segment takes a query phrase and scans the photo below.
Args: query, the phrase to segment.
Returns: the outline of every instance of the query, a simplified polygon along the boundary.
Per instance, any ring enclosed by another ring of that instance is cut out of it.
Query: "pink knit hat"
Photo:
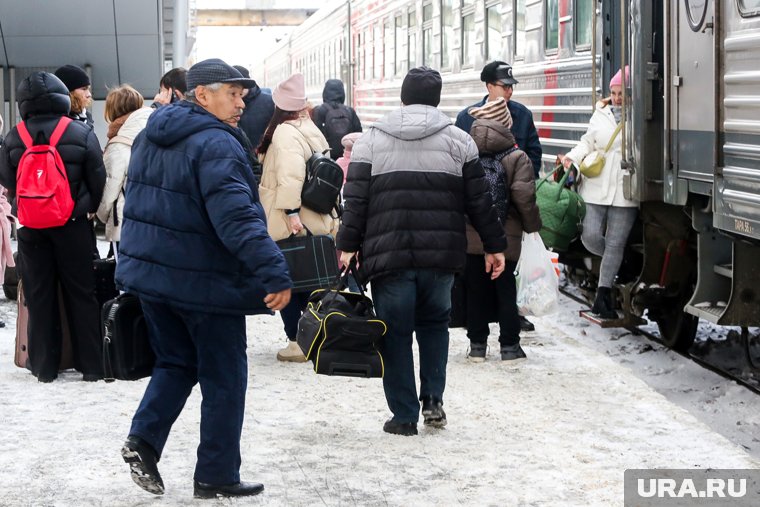
[[[609,83],[610,87],[615,86],[622,86],[622,69],[615,74]],[[630,83],[630,73],[629,66],[625,66],[625,75],[626,83]]]
[[[305,92],[304,76],[300,73],[295,73],[285,80],[279,83],[272,93],[273,100],[276,106],[282,110],[294,112],[303,110],[307,105],[307,100]]]
[[[347,150],[351,150],[355,142],[362,134],[361,132],[355,132],[344,135],[341,141],[343,147]]]

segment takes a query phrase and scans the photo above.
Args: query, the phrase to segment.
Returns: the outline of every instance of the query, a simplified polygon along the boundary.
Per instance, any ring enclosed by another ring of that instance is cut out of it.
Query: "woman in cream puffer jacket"
[[[121,221],[123,216],[124,198],[124,189],[127,179],[127,172],[131,154],[131,145],[135,138],[146,126],[149,116],[155,110],[149,107],[143,107],[143,100],[141,95],[130,86],[124,85],[110,91],[106,101],[106,119],[109,123],[108,136],[109,140],[105,147],[103,157],[107,178],[102,198],[97,211],[97,216],[106,226],[106,239],[116,243],[120,242]]]
[[[308,231],[315,235],[336,235],[339,221],[328,214],[321,214],[301,206],[301,193],[306,174],[306,163],[313,153],[328,150],[329,146],[324,136],[310,118],[308,103],[306,99],[303,75],[296,73],[278,85],[273,92],[275,110],[258,149],[259,156],[263,158],[263,169],[259,192],[261,202],[266,214],[269,235],[277,242],[292,235],[306,235]],[[308,293],[292,293],[290,303],[280,312],[288,342],[287,346],[278,352],[277,359],[281,361],[302,362],[306,360],[296,341],[298,321],[307,303]]]
[[[276,241],[287,238],[293,233],[305,236],[307,228],[314,235],[330,234],[335,236],[338,225],[338,219],[325,214],[320,214],[307,208],[301,207],[301,194],[306,172],[306,163],[313,153],[329,149],[328,143],[315,124],[310,120],[307,110],[295,114],[295,119],[285,120],[274,129],[270,144],[263,155],[263,171],[259,190],[261,202],[265,210],[270,236]],[[272,122],[279,116],[288,116],[288,112],[276,111]],[[296,220],[296,216],[302,226],[290,226]]]

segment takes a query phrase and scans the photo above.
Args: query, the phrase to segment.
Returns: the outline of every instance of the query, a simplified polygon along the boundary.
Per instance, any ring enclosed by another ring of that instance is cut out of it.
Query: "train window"
[[[760,0],[738,0],[738,4],[740,12],[742,16],[753,16],[760,15]]]
[[[422,39],[422,64],[424,65],[433,66],[432,21],[432,4],[423,5],[423,16]]]
[[[473,67],[476,59],[475,30],[474,13],[473,13],[462,16],[462,54],[462,67]]]
[[[384,45],[385,49],[384,53],[385,63],[385,70],[384,77],[389,78],[394,75],[395,69],[395,61],[396,57],[393,34],[390,21],[387,21],[384,26]]]
[[[441,0],[441,68],[446,69],[450,68],[451,62],[451,51],[453,44],[454,33],[453,6],[453,0]]]
[[[356,70],[355,79],[357,82],[362,80],[363,75],[362,72],[362,67],[364,60],[363,48],[362,43],[362,34],[358,33],[356,36],[355,52],[356,58]]]
[[[382,78],[383,66],[383,57],[382,34],[382,28],[379,23],[374,26],[373,53],[374,51],[374,69],[373,78]]]
[[[486,9],[486,30],[487,36],[486,41],[487,45],[486,52],[486,59],[489,61],[499,59],[501,55],[502,38],[501,31],[502,26],[501,9],[501,4],[497,5],[491,6]]]
[[[592,21],[594,2],[587,0],[576,0],[574,14],[575,36],[575,43],[577,47],[590,45],[592,41]]]
[[[402,16],[395,16],[395,38],[394,57],[395,64],[394,75],[400,75],[403,71],[403,67],[402,63],[401,50],[403,46],[403,37],[402,20]]]
[[[526,41],[525,18],[525,13],[526,9],[525,0],[516,0],[514,8],[514,46],[515,58],[520,59],[524,58],[525,53]]]
[[[408,67],[410,69],[416,67],[417,57],[417,46],[416,15],[413,11],[408,14],[408,43],[407,47]]]
[[[558,49],[559,16],[558,15],[558,0],[546,0],[545,5],[545,48],[547,52],[550,52]]]
[[[369,48],[369,37],[370,33],[369,29],[364,31],[363,39],[364,43],[363,49],[364,47],[364,80],[368,80],[371,79],[372,66],[372,62],[371,57],[372,54]]]

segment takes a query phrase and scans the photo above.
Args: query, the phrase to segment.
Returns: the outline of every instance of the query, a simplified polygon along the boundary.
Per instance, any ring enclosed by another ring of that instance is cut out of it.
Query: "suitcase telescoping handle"
[[[104,381],[108,383],[115,381],[112,364],[111,355],[111,339],[113,335],[113,327],[114,325],[116,312],[119,306],[118,301],[113,301],[107,316],[104,320],[103,357],[103,361]]]

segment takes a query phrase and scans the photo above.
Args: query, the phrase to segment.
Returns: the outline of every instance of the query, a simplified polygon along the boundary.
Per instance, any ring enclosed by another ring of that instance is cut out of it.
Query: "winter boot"
[[[301,363],[306,361],[306,357],[304,355],[297,342],[289,340],[287,346],[280,350],[277,354],[277,358],[279,361],[290,362],[294,362]]]
[[[486,342],[471,342],[467,357],[469,361],[477,363],[484,362],[486,359],[486,354],[487,346]]]
[[[502,361],[517,362],[521,361],[526,359],[526,355],[519,343],[512,345],[502,345],[500,350],[501,356]]]
[[[400,435],[403,436],[413,436],[418,434],[417,424],[412,422],[408,423],[404,423],[396,421],[392,418],[385,422],[383,427],[383,431],[387,433]]]
[[[446,415],[442,407],[442,400],[432,397],[426,397],[422,399],[422,414],[424,418],[423,425],[438,428],[443,428],[447,423]]]
[[[526,317],[522,316],[519,316],[520,324],[520,330],[523,332],[530,332],[535,331],[535,327],[533,323],[529,321]]]
[[[593,314],[597,315],[602,319],[616,319],[619,317],[613,308],[612,301],[611,288],[607,287],[602,287],[598,287],[594,303],[591,310]]]

